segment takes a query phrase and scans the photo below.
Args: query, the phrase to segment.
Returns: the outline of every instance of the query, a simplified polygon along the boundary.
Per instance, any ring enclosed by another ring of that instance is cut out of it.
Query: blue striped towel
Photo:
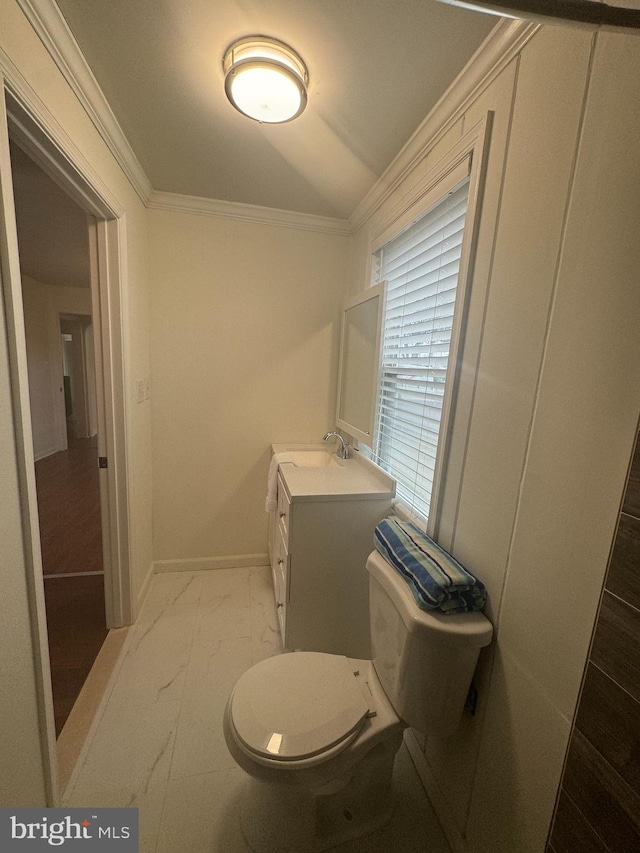
[[[392,519],[385,519],[376,526],[374,534],[375,547],[382,555],[406,580],[420,608],[426,610],[438,609],[447,614],[481,610],[486,602],[486,590],[482,582],[469,573],[450,555],[441,548],[415,525]]]

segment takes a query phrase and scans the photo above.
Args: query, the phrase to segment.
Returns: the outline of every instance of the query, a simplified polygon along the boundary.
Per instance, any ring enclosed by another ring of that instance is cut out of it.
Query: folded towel
[[[275,512],[277,509],[277,492],[278,474],[279,466],[285,463],[289,463],[294,464],[294,459],[299,455],[299,451],[292,451],[290,452],[285,451],[273,454],[271,460],[268,474],[267,493],[265,501],[265,512]]]
[[[385,519],[378,524],[374,533],[375,547],[382,555],[406,580],[420,608],[426,610],[438,609],[447,614],[481,610],[486,602],[486,590],[483,584],[466,570],[450,555],[441,548],[415,525],[392,519]]]
[[[277,509],[277,478],[279,465],[285,458],[285,454],[273,454],[271,459],[268,476],[267,493],[265,501],[265,512],[275,512]]]

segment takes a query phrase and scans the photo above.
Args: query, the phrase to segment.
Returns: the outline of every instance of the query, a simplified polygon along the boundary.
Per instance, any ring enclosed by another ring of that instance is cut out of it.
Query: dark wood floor
[[[56,734],[59,735],[64,725],[108,633],[105,623],[103,574],[89,576],[45,577],[45,594],[52,680]]]
[[[105,624],[101,526],[98,482],[97,451],[89,440],[70,443],[69,451],[57,453],[36,463],[36,477],[42,553],[56,732],[60,733],[108,632]]]
[[[102,571],[102,545],[96,440],[86,439],[70,440],[69,450],[53,454],[36,463],[36,477],[44,574]]]

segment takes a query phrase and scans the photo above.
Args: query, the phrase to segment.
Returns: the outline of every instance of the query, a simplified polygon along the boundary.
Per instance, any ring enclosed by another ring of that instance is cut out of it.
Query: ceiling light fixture
[[[250,36],[235,42],[228,47],[223,57],[223,69],[225,77],[225,91],[231,104],[243,114],[257,121],[271,124],[288,122],[301,114],[305,108],[307,101],[308,71],[300,56],[287,45],[278,40],[263,36]]]
[[[593,0],[439,0],[447,4],[509,18],[526,19],[544,23],[562,23],[585,29],[624,32],[640,32],[640,9],[617,7]]]

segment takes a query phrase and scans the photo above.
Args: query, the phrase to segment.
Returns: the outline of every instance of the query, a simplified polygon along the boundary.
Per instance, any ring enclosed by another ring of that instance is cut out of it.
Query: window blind
[[[380,381],[373,455],[374,460],[397,480],[397,497],[419,516],[428,517],[436,463],[436,458],[450,353],[456,295],[469,186],[468,179],[374,254],[373,276],[376,282],[387,281],[387,298],[383,331]]]

